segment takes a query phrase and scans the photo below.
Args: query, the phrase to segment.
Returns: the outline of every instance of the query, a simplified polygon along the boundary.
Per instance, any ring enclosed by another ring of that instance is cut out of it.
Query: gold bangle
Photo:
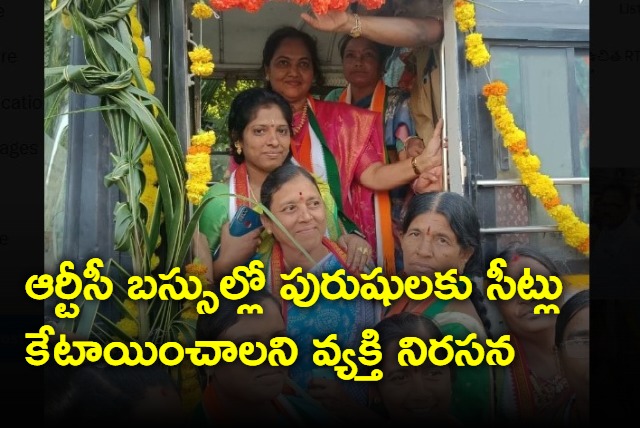
[[[361,27],[360,19],[358,15],[354,13],[353,15],[355,19],[355,23],[353,28],[351,29],[349,33],[351,37],[356,38],[360,37],[362,32]]]
[[[417,156],[414,156],[411,161],[411,164],[415,174],[418,175],[422,174],[421,173],[417,166]]]

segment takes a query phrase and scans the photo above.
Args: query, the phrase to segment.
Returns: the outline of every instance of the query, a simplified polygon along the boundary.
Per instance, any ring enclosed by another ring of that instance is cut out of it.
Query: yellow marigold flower
[[[144,82],[146,86],[146,90],[151,94],[155,93],[155,85],[153,81],[148,78],[144,77]]]
[[[211,61],[207,63],[193,63],[190,67],[191,73],[197,76],[204,77],[210,76],[214,70],[214,65]]]
[[[208,186],[205,180],[194,180],[192,179],[187,181],[185,185],[187,192],[197,197],[196,195],[199,195],[199,199],[205,194],[208,189]]]
[[[149,78],[151,74],[152,68],[150,60],[146,57],[142,56],[138,56],[138,61],[141,73],[143,77],[148,78]]]
[[[507,110],[506,113],[501,115],[494,120],[496,128],[502,133],[504,134],[511,131],[514,125],[514,118],[511,112]]]
[[[143,31],[142,25],[141,24],[136,15],[130,13],[129,18],[130,16],[130,19],[131,33],[133,37],[142,37]]]
[[[61,12],[61,21],[63,26],[66,30],[70,30],[72,27],[72,20],[69,12],[65,9]]]
[[[535,172],[539,171],[541,165],[540,161],[538,157],[530,154],[528,150],[526,150],[521,154],[513,154],[513,160],[516,166],[521,173],[522,174]]]
[[[145,50],[146,48],[143,41],[140,37],[133,37],[132,40],[137,49],[137,56],[146,56],[145,54]]]
[[[154,164],[153,153],[152,155],[151,145],[149,143],[141,156],[141,162],[144,164],[148,164],[152,165]]]
[[[143,172],[145,176],[146,180],[146,185],[149,185],[154,186],[158,183],[158,179],[157,172],[154,165],[152,164],[145,164],[147,163],[143,164]]]
[[[206,274],[207,270],[207,267],[203,264],[196,261],[195,261],[191,263],[190,263],[185,266],[185,272],[188,274],[197,276]]]
[[[503,82],[499,81],[495,81],[484,85],[482,92],[485,97],[494,96],[506,96],[508,90],[508,86]]]
[[[144,205],[147,210],[149,220],[151,219],[155,205],[156,198],[157,194],[157,188],[153,188],[153,186],[149,187],[145,186],[145,190],[142,193],[140,197],[140,203]]]
[[[466,1],[462,0],[457,0],[454,5],[454,13],[455,19],[458,24],[458,27],[461,32],[465,32],[469,31],[476,26],[475,15],[475,10],[474,5]]]
[[[208,169],[210,172],[210,160],[209,155],[201,153],[195,154],[186,154],[186,162],[185,166],[188,173],[191,174],[200,174],[205,173]]]
[[[155,254],[153,254],[150,260],[150,267],[152,271],[156,269],[158,266],[160,261],[159,257]]]
[[[489,63],[490,59],[490,55],[486,47],[482,41],[482,35],[479,33],[472,33],[467,35],[465,40],[466,48],[466,58],[475,68],[481,67]]]
[[[558,224],[558,228],[563,233],[566,243],[575,248],[583,244],[585,240],[587,240],[589,236],[589,229],[587,225],[579,219],[574,214],[568,219]]]
[[[207,184],[198,183],[194,183],[186,182],[187,193],[187,197],[190,202],[195,205],[199,205],[201,203],[204,194],[208,188]]]
[[[205,131],[207,132],[200,131],[200,132],[192,136],[190,141],[192,146],[200,145],[201,146],[207,146],[209,147],[215,144],[216,140],[216,136],[214,131]]]
[[[190,307],[182,312],[181,313],[181,317],[182,319],[191,320],[196,320],[198,319],[198,315],[197,311],[195,307]]]
[[[213,56],[210,50],[203,46],[196,46],[193,50],[188,52],[188,55],[192,63],[205,63],[213,61]]]
[[[492,114],[494,110],[498,109],[501,107],[506,107],[506,97],[504,96],[489,96],[486,103],[487,107]]]
[[[125,299],[123,302],[123,305],[127,310],[134,318],[138,317],[139,312],[138,311],[138,307],[137,303],[129,299]]]
[[[139,333],[139,327],[136,321],[126,317],[116,323],[116,327],[124,333],[133,338],[137,337]]]
[[[557,196],[558,194],[557,190],[554,185],[553,182],[549,176],[542,174],[536,174],[535,178],[529,187],[530,193],[537,198],[550,199]]]
[[[512,124],[507,131],[503,133],[504,142],[504,146],[510,149],[513,146],[520,144],[524,141],[523,151],[526,146],[526,135],[523,131],[518,128],[513,124]]]
[[[213,10],[209,6],[202,2],[199,2],[194,4],[191,15],[195,18],[200,19],[207,19],[212,17],[213,15]]]
[[[548,212],[551,217],[558,223],[562,223],[567,221],[571,219],[573,215],[572,209],[567,205],[558,205],[558,206],[551,208]]]
[[[490,111],[492,116],[494,120],[498,120],[501,117],[506,115],[510,115],[511,113],[507,107],[506,104],[500,104],[492,108],[494,109]]]

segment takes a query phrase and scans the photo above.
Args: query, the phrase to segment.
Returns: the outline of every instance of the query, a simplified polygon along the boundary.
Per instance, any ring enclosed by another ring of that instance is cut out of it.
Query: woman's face
[[[374,87],[380,79],[382,75],[379,54],[374,45],[371,41],[365,38],[354,38],[349,41],[345,48],[342,61],[344,78],[352,85],[356,87]]]
[[[454,268],[458,270],[458,275],[462,273],[467,262],[473,253],[473,249],[463,249],[460,244],[446,217],[441,214],[432,212],[426,212],[415,217],[402,237],[401,241],[404,263],[404,268],[407,275],[424,275],[434,279],[436,272],[446,273],[450,269]]]
[[[270,81],[272,89],[282,95],[289,103],[294,104],[306,98],[311,88],[314,77],[313,64],[311,56],[303,41],[299,39],[288,38],[283,40],[275,51],[273,57],[265,70],[266,77]]]
[[[589,340],[590,336],[589,319],[589,315],[590,311],[588,305],[578,311],[570,320],[566,327],[558,353],[559,361],[562,371],[566,378],[572,390],[582,399],[588,401],[589,399]]]
[[[538,300],[523,300],[517,293],[515,297],[509,300],[496,300],[497,306],[509,330],[513,332],[516,336],[536,334],[544,331],[551,333],[555,327],[556,315],[543,313],[536,315],[533,311],[538,304],[558,304],[558,301]],[[510,277],[517,283],[524,273],[524,268],[530,268],[530,274],[534,277],[537,275],[541,275],[547,278],[551,275],[548,269],[538,261],[529,257],[521,256],[514,260],[510,261],[505,271],[505,275]]]
[[[308,251],[312,251],[320,245],[326,229],[326,219],[324,203],[316,186],[308,178],[301,175],[297,175],[282,186],[272,196],[270,210],[299,244]],[[294,246],[282,230],[269,219],[264,219],[265,227],[273,233],[275,239],[283,245]]]
[[[383,404],[389,415],[391,420],[399,426],[401,423],[430,422],[446,419],[449,412],[451,402],[452,386],[450,369],[445,366],[441,367],[426,363],[419,367],[405,366],[400,366],[397,357],[400,348],[397,342],[388,345],[384,351],[382,368],[384,375],[377,385],[377,390]]]
[[[222,395],[229,400],[258,404],[263,403],[274,398],[281,392],[285,382],[286,368],[282,366],[274,367],[266,364],[254,367],[248,366],[237,360],[231,363],[223,363],[213,367],[209,371],[216,393]],[[244,342],[260,342],[268,346],[270,340],[274,337],[286,337],[286,328],[278,305],[270,299],[266,299],[261,302],[264,314],[243,314],[238,317],[238,322],[222,333],[216,340],[232,341],[238,346]]]
[[[258,109],[254,119],[249,122],[243,131],[241,145],[245,160],[247,166],[256,168],[266,173],[270,172],[283,163],[289,153],[290,145],[290,132],[288,124],[282,112],[278,106],[274,105],[269,105]]]

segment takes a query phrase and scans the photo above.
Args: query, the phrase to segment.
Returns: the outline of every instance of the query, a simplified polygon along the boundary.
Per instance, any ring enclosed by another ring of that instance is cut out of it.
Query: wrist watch
[[[355,23],[353,28],[351,29],[349,33],[351,37],[356,38],[360,37],[362,32],[360,19],[358,15],[354,13],[353,15],[355,19]]]

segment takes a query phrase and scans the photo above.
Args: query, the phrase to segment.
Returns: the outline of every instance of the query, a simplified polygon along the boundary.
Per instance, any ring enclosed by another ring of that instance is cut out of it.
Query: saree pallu
[[[280,290],[284,283],[280,275],[285,272],[281,246],[276,242],[265,264],[266,286],[281,303],[282,314],[286,324],[287,336],[294,340],[298,347],[298,357],[295,362],[289,369],[290,376],[301,388],[306,389],[316,367],[313,361],[313,354],[316,349],[313,345],[314,338],[323,340],[331,334],[337,334],[337,342],[342,349],[358,349],[362,341],[361,333],[364,329],[371,328],[380,320],[381,308],[379,304],[359,297],[352,300],[341,299],[330,300],[320,296],[316,302],[309,307],[299,307],[290,302],[281,299]],[[312,268],[308,271],[321,280],[322,273],[333,274],[342,268],[349,274],[357,274],[349,271],[344,251],[334,242],[325,238],[322,244],[329,249],[329,253]],[[337,379],[351,398],[363,405],[367,403],[367,382],[344,381]],[[289,283],[295,284],[301,293],[302,285],[294,280]],[[336,293],[336,289],[330,288],[330,291]]]
[[[452,399],[450,413],[465,426],[481,426],[490,425],[494,420],[495,416],[493,386],[494,379],[493,368],[484,362],[477,366],[453,366],[455,377],[452,383]],[[395,314],[407,311],[433,320],[439,327],[444,336],[451,334],[455,340],[464,340],[470,333],[475,332],[478,336],[477,342],[483,343],[487,336],[484,327],[474,318],[464,313],[446,311],[447,305],[452,301],[448,300],[440,300],[433,294],[428,298],[422,301],[412,309],[408,309],[409,300],[405,295],[387,310],[385,318]],[[470,349],[472,354],[471,345],[461,346],[454,342],[453,346],[456,352],[461,349]]]
[[[365,236],[374,251],[376,247],[376,230],[373,197],[375,192],[363,186],[359,181],[360,175],[372,164],[378,162],[384,163],[384,156],[382,150],[383,140],[380,114],[345,104],[318,100],[313,100],[315,116],[327,146],[335,160],[339,175],[342,208],[345,215],[350,218]],[[292,141],[292,145],[300,147],[310,131],[311,126],[306,126]],[[321,172],[312,170],[311,172],[321,176]],[[300,159],[296,159],[299,163],[304,164]],[[291,150],[295,153],[301,150]]]

